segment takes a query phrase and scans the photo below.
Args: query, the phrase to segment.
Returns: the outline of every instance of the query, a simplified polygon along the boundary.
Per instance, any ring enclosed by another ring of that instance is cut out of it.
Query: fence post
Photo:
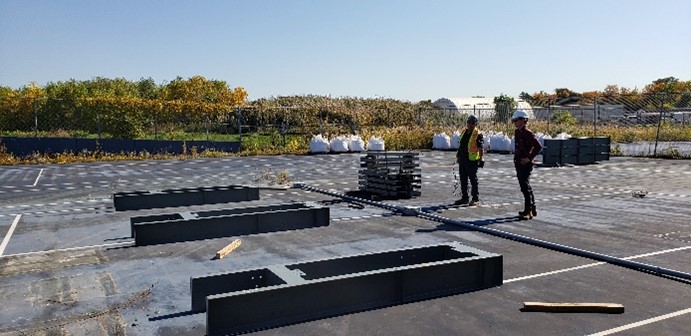
[[[597,101],[597,96],[594,100],[593,107],[593,137],[596,137],[597,135],[597,129],[596,131],[597,123],[597,114],[598,110]]]
[[[242,146],[242,122],[241,120],[242,116],[240,107],[235,109],[236,118],[238,126],[238,133],[240,145]]]
[[[548,101],[548,106],[547,123],[547,133],[550,134],[551,132],[550,128],[551,124],[552,110],[551,112],[552,106],[551,102]]]
[[[324,135],[323,128],[323,111],[321,108],[319,111],[319,116],[320,134]]]
[[[658,120],[658,125],[657,129],[656,136],[654,151],[653,156],[657,156],[657,150],[659,139],[660,129],[662,121],[663,115],[665,96],[665,94],[662,94],[662,98],[660,104],[660,110]]]
[[[208,114],[205,119],[205,124],[206,138],[207,143],[209,140],[209,119]]]
[[[33,98],[33,102],[34,118],[34,129],[35,137],[38,137],[38,117],[37,113],[36,100],[38,98]]]
[[[157,123],[158,110],[156,109],[154,112],[154,122],[153,120],[154,126],[154,139],[157,140],[158,140]]]
[[[101,110],[99,107],[97,110],[96,108],[97,126],[98,140],[101,140],[102,138],[101,134],[102,130],[100,118]]]

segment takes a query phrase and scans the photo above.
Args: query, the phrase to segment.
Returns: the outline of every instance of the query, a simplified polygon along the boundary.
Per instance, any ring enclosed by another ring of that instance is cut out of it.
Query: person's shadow
[[[521,220],[519,216],[510,216],[506,217],[502,217],[483,219],[470,221],[466,221],[455,219],[455,220],[470,225],[457,225],[450,223],[440,222],[435,228],[427,229],[419,229],[415,232],[431,232],[443,230],[444,231],[473,231],[472,226],[478,226],[478,227],[496,224],[516,222]],[[452,206],[443,205],[431,207],[422,208],[423,211],[428,212],[435,212],[440,210],[447,209]]]

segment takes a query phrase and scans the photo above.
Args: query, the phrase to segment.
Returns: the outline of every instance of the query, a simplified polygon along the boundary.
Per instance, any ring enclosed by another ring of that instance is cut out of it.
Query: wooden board
[[[215,256],[215,259],[220,259],[224,257],[240,246],[241,242],[238,238],[231,243],[222,249],[217,252]]]
[[[613,303],[557,303],[535,302],[525,302],[522,311],[535,312],[558,312],[581,313],[602,313],[619,314],[624,313],[624,305]]]

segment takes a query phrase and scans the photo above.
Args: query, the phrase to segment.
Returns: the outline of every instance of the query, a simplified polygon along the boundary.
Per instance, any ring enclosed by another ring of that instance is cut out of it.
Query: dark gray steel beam
[[[305,208],[232,214],[224,216],[215,216],[192,219],[178,219],[150,222],[133,223],[133,234],[136,246],[159,244],[226,237],[262,233],[311,228],[329,225],[330,217],[330,209],[326,207],[312,207]]]
[[[250,187],[240,186],[216,186],[212,187],[170,189],[153,192],[145,191],[123,192],[118,192],[113,195],[115,211],[134,210],[199,205],[259,200],[259,189]]]
[[[425,246],[295,264],[274,266],[259,269],[195,278],[191,278],[192,311],[200,311],[203,307],[202,303],[206,297],[207,324],[207,334],[236,333],[275,327],[282,325],[358,311],[489,288],[502,284],[503,273],[502,256],[475,249],[456,243]]]
[[[359,203],[368,204],[387,209],[406,215],[414,215],[424,219],[441,222],[446,224],[459,226],[499,237],[570,254],[592,259],[627,268],[648,273],[659,276],[669,278],[676,280],[691,281],[691,274],[657,266],[628,260],[590,251],[516,234],[445,217],[423,211],[418,208],[392,205],[381,202],[368,200],[338,193],[310,186],[298,182],[294,186],[306,190],[313,191]]]
[[[185,212],[140,216],[130,217],[131,237],[134,237],[134,225],[138,223],[161,222],[165,221],[188,220],[211,217],[226,216],[236,214],[256,213],[260,212],[286,210],[293,209],[306,209],[310,207],[304,203],[296,203],[275,204],[233,208],[214,210],[195,212]]]

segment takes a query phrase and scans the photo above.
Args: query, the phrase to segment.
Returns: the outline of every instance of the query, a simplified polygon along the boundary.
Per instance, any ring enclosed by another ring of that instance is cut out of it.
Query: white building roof
[[[439,108],[451,110],[456,110],[462,113],[470,113],[474,111],[485,110],[495,110],[494,97],[447,97],[436,99],[433,104]],[[527,102],[521,99],[516,99],[517,105],[517,109],[523,110],[528,114],[530,118],[534,117],[532,106]]]

